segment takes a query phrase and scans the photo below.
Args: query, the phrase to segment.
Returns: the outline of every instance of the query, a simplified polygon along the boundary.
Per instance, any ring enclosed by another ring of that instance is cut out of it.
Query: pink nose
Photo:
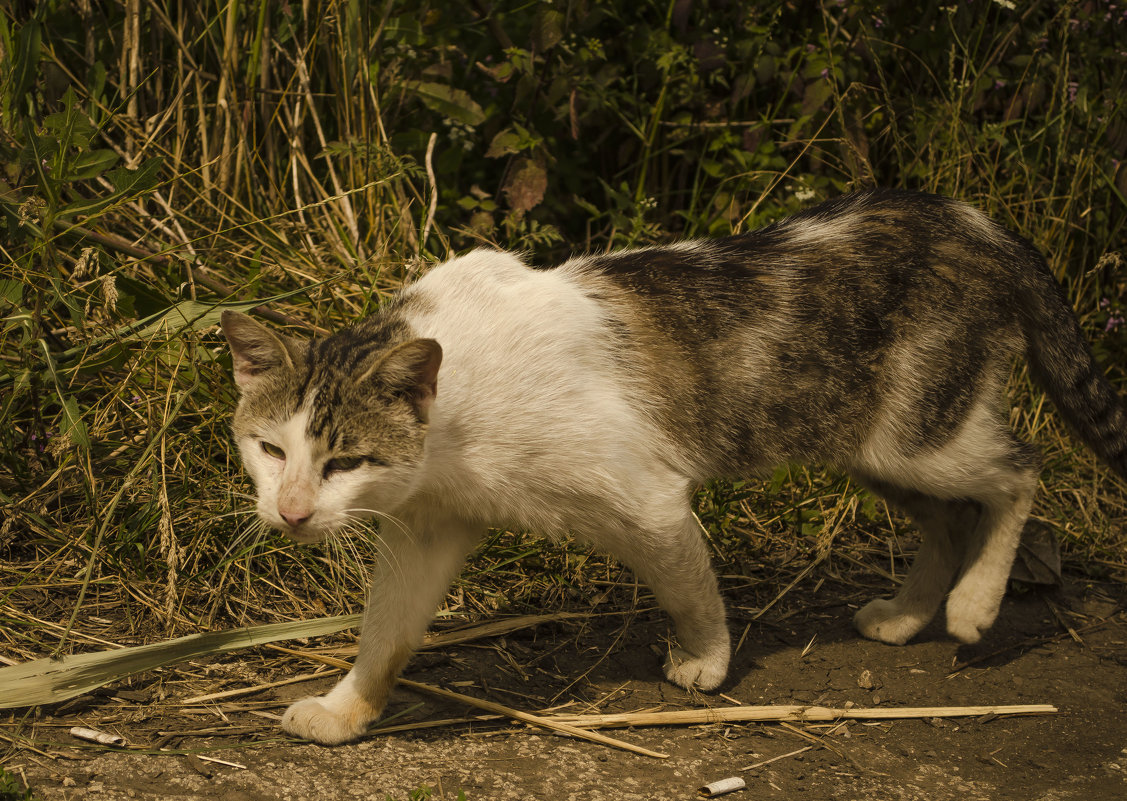
[[[287,524],[294,528],[297,528],[309,520],[312,516],[312,512],[292,512],[279,510],[279,514]]]

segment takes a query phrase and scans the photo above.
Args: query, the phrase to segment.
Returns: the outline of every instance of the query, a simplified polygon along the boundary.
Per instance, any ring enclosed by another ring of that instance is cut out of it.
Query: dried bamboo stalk
[[[239,650],[281,640],[330,634],[357,625],[362,617],[356,614],[314,620],[275,624],[192,635],[147,645],[63,657],[55,660],[44,658],[0,669],[0,709],[27,707],[39,704],[62,702],[132,674],[195,658]]]
[[[423,721],[401,724],[394,724],[385,726],[379,725],[369,730],[369,735],[384,735],[388,734],[414,731],[433,728],[440,728],[471,723],[481,723],[494,722],[504,719],[499,715],[477,715],[479,716]]]
[[[476,698],[445,689],[400,678],[397,683],[408,688],[456,701],[524,722],[584,739],[647,756],[665,759],[669,755],[579,728],[563,721],[531,714],[494,702]]]
[[[1054,706],[1045,704],[947,707],[859,708],[838,709],[815,706],[791,705],[748,706],[656,712],[618,713],[595,715],[556,715],[545,719],[571,725],[580,728],[616,728],[634,726],[686,725],[734,722],[798,722],[856,720],[883,720],[962,717],[976,717],[989,714],[1000,715],[1032,715],[1055,714],[1059,710]]]

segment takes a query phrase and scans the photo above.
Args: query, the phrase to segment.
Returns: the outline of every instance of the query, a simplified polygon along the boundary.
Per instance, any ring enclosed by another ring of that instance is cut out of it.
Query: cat
[[[240,397],[232,427],[246,468],[257,486],[259,516],[300,543],[315,542],[361,519],[378,518],[385,551],[376,563],[355,666],[326,696],[299,700],[286,711],[281,725],[294,735],[328,745],[356,739],[381,714],[390,690],[467,556],[490,526],[577,537],[613,554],[637,574],[672,618],[678,643],[663,665],[667,679],[685,688],[716,689],[727,676],[730,648],[723,601],[690,503],[695,487],[715,476],[745,476],[782,463],[822,463],[845,471],[915,519],[925,538],[908,577],[895,598],[874,600],[855,613],[855,627],[866,637],[898,645],[907,642],[931,620],[946,597],[946,630],[962,643],[975,643],[994,622],[1038,480],[1038,453],[1010,432],[1002,396],[1014,357],[1024,353],[1037,379],[1081,438],[1118,474],[1127,477],[1127,410],[1095,362],[1063,293],[1036,248],[970,206],[936,195],[884,190],[842,196],[748,234],[574,258],[552,269],[533,269],[509,252],[479,249],[437,266],[370,316],[326,338],[303,341],[273,332],[247,315],[226,310],[221,317]]]

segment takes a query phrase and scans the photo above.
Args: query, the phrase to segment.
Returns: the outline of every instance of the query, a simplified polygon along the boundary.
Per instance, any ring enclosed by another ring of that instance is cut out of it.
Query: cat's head
[[[232,426],[244,464],[258,490],[257,510],[261,518],[299,542],[316,542],[353,521],[393,512],[408,491],[421,460],[431,405],[436,395],[442,351],[435,340],[363,336],[348,328],[324,340],[303,341],[277,334],[245,314],[225,310],[220,321],[232,355],[234,378],[241,395]]]

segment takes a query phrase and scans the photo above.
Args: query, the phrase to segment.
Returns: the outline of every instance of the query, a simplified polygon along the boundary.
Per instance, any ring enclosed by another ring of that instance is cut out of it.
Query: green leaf
[[[72,397],[62,398],[63,414],[60,430],[61,435],[68,436],[70,440],[84,450],[90,448],[90,441],[88,431],[81,414],[77,401]]]
[[[46,362],[47,372],[50,377],[62,409],[62,418],[60,422],[60,435],[69,437],[70,441],[84,450],[89,449],[90,444],[89,435],[76,400],[66,394],[56,369],[56,362],[49,350],[46,342],[42,339],[38,340]]]
[[[455,119],[472,126],[480,125],[486,118],[484,110],[466,91],[445,85],[431,82],[415,81],[406,81],[403,86],[408,90],[414,92],[427,107],[449,118]]]
[[[535,48],[540,53],[544,53],[560,42],[563,38],[562,28],[564,21],[564,15],[560,11],[550,8],[545,8],[538,16],[532,32],[532,37]]]
[[[522,126],[518,123],[514,123],[512,127],[503,129],[493,139],[486,154],[490,158],[498,158],[534,148],[542,142],[541,138]]]
[[[64,110],[48,115],[42,122],[44,128],[52,133],[58,150],[62,152],[71,147],[83,149],[88,147],[95,130],[93,126],[78,107],[78,102],[72,87],[69,87],[63,97]]]
[[[84,180],[96,177],[115,165],[119,157],[113,150],[101,149],[84,152],[74,161],[72,168],[74,179]]]
[[[24,283],[15,279],[2,279],[0,282],[0,306],[6,305],[17,306],[22,302]]]
[[[106,177],[114,186],[118,193],[137,195],[152,190],[159,182],[159,171],[163,163],[163,157],[151,157],[144,162],[136,169],[118,168],[108,173]]]
[[[11,62],[14,66],[12,73],[11,96],[22,104],[23,98],[30,90],[35,78],[40,74],[39,66],[42,35],[41,24],[33,18],[21,27],[16,37],[15,48]]]
[[[485,155],[489,158],[497,158],[516,153],[520,151],[520,136],[511,128],[506,128],[498,133],[493,139]]]
[[[65,220],[80,216],[92,216],[116,204],[145,193],[154,188],[159,181],[159,171],[163,163],[161,156],[147,159],[136,171],[118,167],[106,174],[106,178],[114,185],[116,191],[105,197],[80,200],[69,204],[58,211],[57,218]]]

